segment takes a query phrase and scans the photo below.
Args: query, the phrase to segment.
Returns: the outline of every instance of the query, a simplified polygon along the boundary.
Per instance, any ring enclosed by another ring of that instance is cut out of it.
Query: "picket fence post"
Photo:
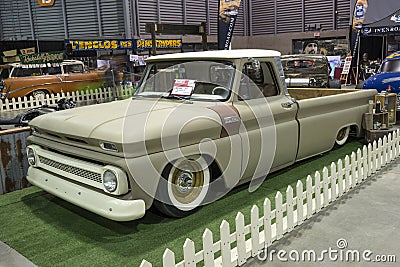
[[[315,212],[319,212],[321,209],[321,176],[319,172],[317,170],[315,173],[314,189],[315,193]]]
[[[291,232],[293,230],[295,223],[294,225],[293,204],[294,201],[293,196],[293,189],[291,185],[290,184],[287,188],[286,193],[286,211],[287,217],[286,215],[287,221],[287,232]]]
[[[164,252],[163,255],[163,267],[175,267],[176,264],[175,259],[175,254],[171,250],[167,248]]]
[[[363,162],[361,150],[358,147],[357,152],[357,179],[356,184],[360,183],[362,181],[363,173],[362,174],[363,170],[362,165]]]
[[[276,228],[276,239],[278,240],[282,238],[283,236],[283,199],[282,194],[278,191],[275,197],[275,210]]]
[[[337,196],[338,196],[336,184],[337,184],[337,178],[336,165],[333,161],[331,164],[331,174],[330,178],[331,190],[331,201],[332,201],[336,200]]]
[[[343,164],[341,159],[339,159],[337,163],[338,179],[338,194],[340,198],[343,195],[344,191],[344,182],[343,178],[344,178]]]
[[[246,254],[246,249],[245,232],[245,228],[244,215],[240,212],[238,212],[236,217],[235,219],[236,231],[237,251],[237,261],[239,266],[240,266],[245,263],[247,259]],[[211,262],[209,266],[214,266],[214,255],[212,255],[212,260],[210,256],[210,262]],[[265,226],[264,228],[264,232],[269,230],[271,229],[265,229]],[[204,258],[204,262],[206,261]]]
[[[194,242],[191,240],[187,238],[183,246],[184,260],[184,261],[185,266],[196,266],[195,259],[195,251]]]
[[[141,265],[140,263],[140,267],[152,267],[152,264],[149,262],[145,260],[142,260]]]
[[[350,158],[347,154],[345,157],[345,188],[344,192],[348,192],[350,190],[351,182],[350,178],[351,174],[351,169]]]
[[[222,266],[230,266],[231,264],[231,252],[230,233],[230,228],[229,223],[225,220],[223,220],[220,226],[220,242],[221,252]],[[258,235],[258,231],[257,229],[257,233]]]
[[[212,231],[207,228],[206,229],[204,232],[202,237],[203,241],[203,255],[204,265],[205,267],[209,267],[214,266],[214,251],[213,247],[214,247]],[[243,222],[243,228],[244,226],[244,220]]]
[[[263,210],[264,214],[263,217],[264,233],[264,237],[265,241],[264,248],[266,248],[272,244],[272,230],[271,232],[272,224],[271,207],[271,203],[269,199],[267,198],[265,198],[263,205]]]
[[[259,241],[259,209],[257,205],[253,205],[252,209],[251,210],[251,237],[252,249],[252,253],[251,253],[253,257],[257,256],[257,255],[259,252],[260,247],[259,246],[260,242]]]
[[[297,225],[301,225],[302,224],[304,220],[303,209],[303,199],[304,201],[303,194],[303,184],[299,179],[296,185],[296,197],[297,221]]]
[[[351,155],[351,183],[350,188],[352,188],[356,185],[357,177],[357,165],[356,156],[355,152],[352,152]]]
[[[324,167],[322,172],[323,182],[323,197],[324,201],[323,203],[323,207],[325,207],[329,204],[330,200],[329,191],[329,179],[328,168]]]

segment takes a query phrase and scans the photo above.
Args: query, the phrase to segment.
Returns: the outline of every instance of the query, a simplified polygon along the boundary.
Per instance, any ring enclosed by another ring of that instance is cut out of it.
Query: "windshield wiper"
[[[168,99],[173,99],[182,100],[186,100],[188,99],[180,96],[170,94],[166,96],[161,96],[161,98]]]

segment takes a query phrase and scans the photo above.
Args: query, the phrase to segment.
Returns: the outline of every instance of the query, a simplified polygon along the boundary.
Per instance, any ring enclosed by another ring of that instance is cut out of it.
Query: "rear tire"
[[[350,130],[350,126],[340,129],[339,132],[337,134],[335,142],[335,145],[339,147],[344,145],[347,141],[349,136]]]
[[[34,99],[44,100],[49,93],[47,90],[37,90],[32,92],[28,95],[29,99],[31,95]]]
[[[154,203],[155,208],[162,213],[168,216],[178,218],[187,216],[195,212],[200,209],[208,193],[211,176],[211,171],[203,157],[196,160],[194,160],[184,158],[176,161],[165,168],[158,186],[156,196]]]
[[[329,79],[328,84],[329,88],[341,89],[341,81],[338,79]]]

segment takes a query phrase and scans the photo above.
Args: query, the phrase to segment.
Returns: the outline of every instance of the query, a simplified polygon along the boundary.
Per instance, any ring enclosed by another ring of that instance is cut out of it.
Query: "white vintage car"
[[[102,216],[118,221],[126,221],[140,218],[153,205],[166,215],[178,217],[185,216],[197,210],[201,205],[214,201],[239,184],[250,182],[251,189],[255,188],[269,172],[279,170],[296,162],[330,150],[336,145],[344,145],[351,131],[360,136],[362,114],[368,111],[368,102],[377,94],[375,90],[286,89],[279,52],[266,50],[231,50],[172,54],[151,57],[147,61],[147,66],[136,94],[130,99],[58,112],[38,117],[31,122],[32,133],[27,150],[29,165],[28,178],[29,182],[65,200]]]

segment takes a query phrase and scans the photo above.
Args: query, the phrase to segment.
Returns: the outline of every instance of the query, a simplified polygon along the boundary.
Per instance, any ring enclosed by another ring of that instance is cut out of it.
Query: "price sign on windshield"
[[[173,88],[171,92],[171,95],[184,96],[189,96],[191,95],[193,91],[195,86],[196,80],[184,79],[175,79]]]

